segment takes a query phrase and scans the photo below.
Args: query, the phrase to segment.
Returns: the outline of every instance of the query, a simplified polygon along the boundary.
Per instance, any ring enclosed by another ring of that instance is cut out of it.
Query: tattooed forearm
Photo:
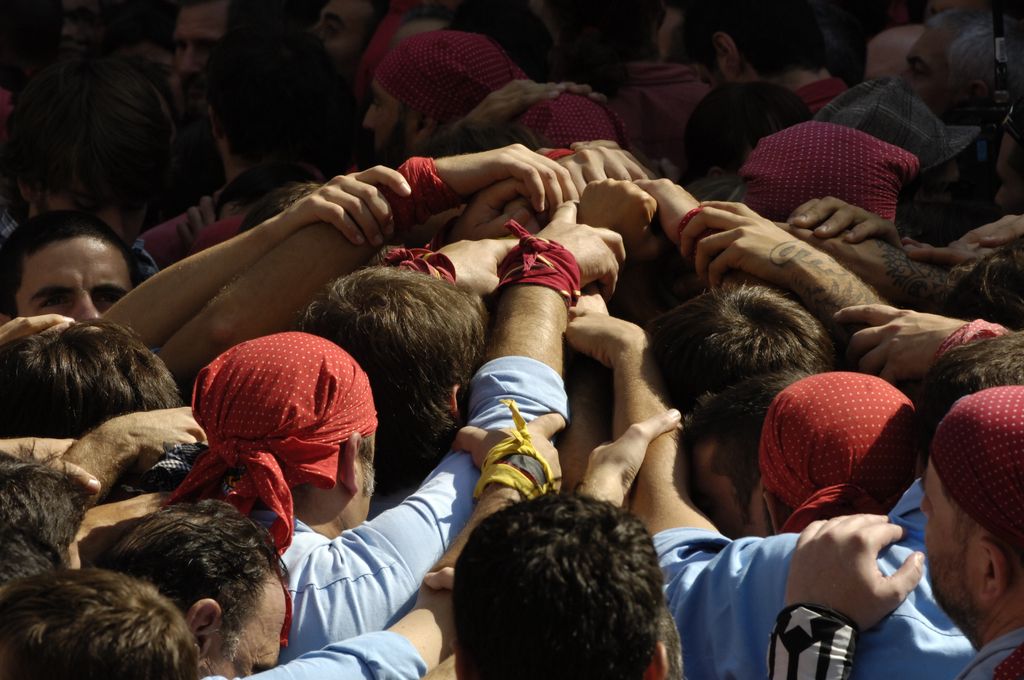
[[[932,308],[937,307],[949,291],[948,270],[929,264],[916,262],[909,259],[905,252],[883,241],[872,241],[878,249],[883,262],[888,283],[894,290],[890,296],[894,301],[902,303],[911,303],[918,308],[925,306]]]
[[[829,256],[799,241],[790,241],[777,245],[769,255],[772,263],[787,270],[791,290],[797,294],[805,306],[828,328],[835,338],[843,345],[848,339],[848,332],[834,321],[833,316],[838,310],[849,306],[871,304],[882,302],[872,288]]]

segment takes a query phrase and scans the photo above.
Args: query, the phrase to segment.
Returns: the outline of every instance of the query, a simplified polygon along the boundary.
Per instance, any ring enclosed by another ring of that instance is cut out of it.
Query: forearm
[[[152,277],[119,301],[105,315],[105,319],[132,327],[149,347],[161,347],[229,283],[296,231],[298,227],[278,216],[257,227],[225,242],[184,259]]]
[[[451,591],[431,591],[427,586],[423,586],[417,602],[417,607],[391,627],[389,631],[403,636],[411,643],[425,663],[428,669],[434,668],[450,655],[454,638],[454,624]]]
[[[174,334],[161,351],[161,357],[181,385],[188,386],[199,369],[225,350],[243,341],[290,329],[299,311],[328,283],[337,277],[353,271],[371,258],[375,249],[351,245],[334,227],[322,223],[302,229],[257,262],[229,286],[178,332]]]
[[[562,489],[568,491],[574,491],[584,479],[592,450],[613,439],[608,415],[613,412],[612,395],[612,377],[608,369],[588,357],[578,355],[573,360],[567,385],[572,423],[558,438],[559,458],[562,470]]]
[[[457,678],[455,667],[455,659],[453,655],[447,659],[425,676],[424,680],[456,680]]]
[[[692,527],[714,529],[713,525],[696,508],[688,494],[685,456],[679,449],[677,433],[669,433],[656,438],[647,449],[647,454],[636,480],[631,509],[645,524],[652,535],[669,528]],[[653,357],[645,345],[619,354],[614,367],[615,399],[614,436],[619,437],[633,424],[665,412],[669,408],[661,376]]]
[[[456,562],[472,532],[482,521],[491,515],[521,500],[519,492],[508,487],[497,484],[491,484],[485,489],[478,501],[468,523],[439,561],[435,565],[431,571],[437,571],[447,567],[455,567]]]
[[[828,329],[835,339],[845,346],[849,339],[849,332],[834,320],[835,313],[844,308],[857,305],[876,304],[883,302],[876,292],[857,276],[840,265],[835,259],[799,241],[788,241],[778,245],[770,253],[771,264],[781,270],[790,290],[796,294],[807,309]]]
[[[126,435],[118,427],[115,421],[108,421],[74,443],[63,457],[64,462],[77,465],[89,471],[101,484],[100,491],[86,501],[91,505],[101,502],[109,493],[117,482],[135,462],[137,451]]]
[[[563,371],[563,336],[567,321],[567,311],[564,299],[555,291],[541,286],[525,285],[514,285],[503,290],[498,304],[494,326],[485,359],[490,360],[506,356],[524,356],[544,363],[562,375]]]
[[[878,251],[881,266],[864,267],[865,272],[852,267],[853,271],[871,284],[886,298],[899,306],[909,307],[917,310],[933,312],[938,311],[942,301],[950,290],[949,277],[949,270],[931,264],[912,261],[903,250],[883,241],[874,240],[870,241]]]

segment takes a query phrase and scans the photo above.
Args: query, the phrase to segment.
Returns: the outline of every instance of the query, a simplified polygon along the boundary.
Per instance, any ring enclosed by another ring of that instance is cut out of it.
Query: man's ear
[[[763,494],[768,513],[771,520],[772,528],[774,533],[778,533],[789,517],[792,513],[792,509],[784,503],[773,493],[764,489]]]
[[[199,650],[199,658],[205,658],[218,651],[222,642],[219,634],[222,623],[222,611],[218,602],[209,598],[204,598],[194,603],[188,610],[185,617],[187,625],[195,637]]]
[[[362,438],[358,432],[354,432],[342,446],[339,458],[339,472],[337,483],[343,486],[352,496],[356,496],[360,489],[356,473],[358,454]]]
[[[416,149],[427,140],[434,135],[439,126],[438,121],[424,114],[410,110],[409,111],[406,130],[409,149]]]
[[[207,112],[211,127],[212,133],[215,139],[219,140],[225,137],[223,126],[221,122],[211,106],[207,105]]]
[[[658,640],[651,661],[644,673],[643,680],[667,680],[670,668],[667,650],[664,644]]]
[[[461,385],[456,384],[451,389],[449,396],[449,410],[454,422],[461,426],[463,423],[463,419],[459,407],[458,400],[460,395]]]
[[[746,62],[736,43],[729,34],[720,31],[714,33],[711,38],[715,53],[717,70],[725,82],[737,81],[743,78],[746,67]]]
[[[966,87],[968,97],[973,100],[986,99],[988,98],[990,94],[988,84],[983,80],[977,79],[969,82]]]
[[[23,200],[31,206],[39,205],[43,196],[43,191],[41,186],[37,184],[31,184],[24,180],[18,178],[17,183],[19,191]]]
[[[969,568],[975,571],[978,579],[966,578],[967,584],[978,583],[976,596],[980,605],[986,610],[1003,600],[1013,581],[1013,564],[1014,556],[1010,555],[1006,546],[987,532],[978,538],[976,550],[968,550]]]

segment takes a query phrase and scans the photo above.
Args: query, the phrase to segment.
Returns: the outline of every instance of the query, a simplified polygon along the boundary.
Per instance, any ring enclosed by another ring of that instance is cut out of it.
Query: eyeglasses
[[[1012,105],[1003,122],[1003,129],[1020,145],[1024,146],[1024,96]]]

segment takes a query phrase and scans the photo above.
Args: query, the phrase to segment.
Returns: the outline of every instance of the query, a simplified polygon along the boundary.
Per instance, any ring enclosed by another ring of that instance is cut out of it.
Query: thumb
[[[577,224],[578,204],[572,201],[566,201],[557,207],[551,217],[551,222],[562,221]]]
[[[446,567],[441,570],[427,573],[423,580],[423,584],[429,588],[436,591],[441,590],[452,590],[454,585],[455,570],[451,567]]]
[[[923,577],[925,557],[922,552],[915,552],[908,557],[897,571],[887,579],[888,584],[891,589],[891,600],[893,609],[899,606],[915,588]]]
[[[400,196],[410,196],[412,191],[405,177],[395,170],[384,166],[375,166],[365,171],[355,174],[354,178],[362,182],[376,186],[389,188]]]
[[[475,464],[479,467],[483,462],[488,450],[486,446],[487,431],[477,427],[469,426],[460,429],[457,434],[452,445],[452,449],[456,451],[464,451],[472,455]]]
[[[566,426],[566,421],[560,414],[554,413],[549,413],[535,419],[528,423],[527,427],[533,437],[548,439],[552,438]]]
[[[650,418],[637,424],[636,428],[636,432],[644,438],[648,444],[659,436],[673,431],[678,427],[681,420],[681,414],[678,410],[672,409],[666,412]]]

